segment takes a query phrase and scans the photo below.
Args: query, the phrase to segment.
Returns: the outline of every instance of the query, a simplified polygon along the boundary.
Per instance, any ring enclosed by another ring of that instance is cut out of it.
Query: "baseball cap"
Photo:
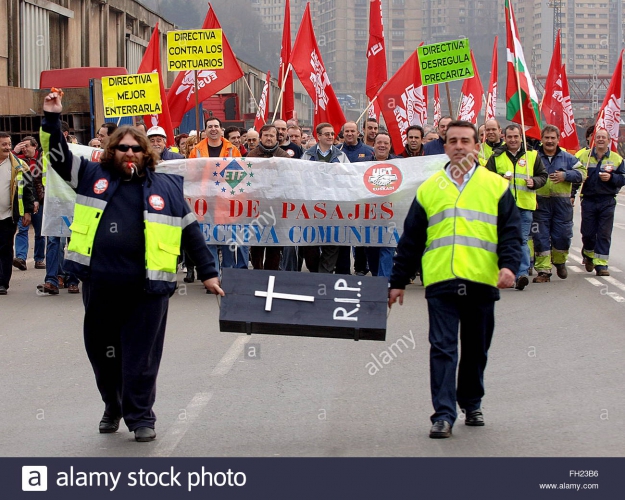
[[[147,131],[147,135],[148,137],[155,136],[161,136],[167,139],[167,135],[163,128],[159,126],[153,126]]]

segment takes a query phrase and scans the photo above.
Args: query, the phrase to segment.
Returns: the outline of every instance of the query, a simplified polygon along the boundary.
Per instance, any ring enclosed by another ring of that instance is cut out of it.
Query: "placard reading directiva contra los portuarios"
[[[215,70],[224,68],[222,33],[222,29],[204,29],[198,30],[171,31],[167,33],[167,63],[169,71],[192,70],[203,70],[208,69]]]
[[[428,45],[423,45],[417,48],[420,67],[421,79],[423,85],[431,85],[455,80],[459,80],[473,77],[474,73],[470,53],[469,40],[465,38]]]

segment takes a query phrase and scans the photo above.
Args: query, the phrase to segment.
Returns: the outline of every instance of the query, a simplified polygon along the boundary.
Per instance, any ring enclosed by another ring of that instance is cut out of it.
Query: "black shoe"
[[[463,410],[466,416],[465,419],[465,425],[470,426],[484,426],[485,424],[483,414],[481,409],[477,409],[468,413]]]
[[[524,289],[529,283],[529,277],[524,275],[519,277],[516,283],[515,288],[518,290],[524,290]]]
[[[148,442],[153,440],[157,437],[155,431],[153,428],[145,427],[139,427],[134,431],[135,435],[135,440],[138,442]]]
[[[0,295],[6,295],[8,294],[7,289],[6,287],[0,285]]]
[[[99,433],[113,433],[117,431],[120,423],[121,417],[111,417],[105,413],[104,414],[99,424]]]
[[[194,283],[195,279],[195,275],[194,270],[193,268],[189,268],[186,275],[183,279],[184,282],[187,283]]]
[[[27,269],[26,261],[23,259],[18,258],[14,258],[12,263],[14,267],[18,268],[19,270],[26,271]]]
[[[429,437],[433,439],[440,439],[447,438],[451,437],[452,433],[452,428],[450,423],[444,420],[439,420],[434,422],[431,428],[430,432]]]

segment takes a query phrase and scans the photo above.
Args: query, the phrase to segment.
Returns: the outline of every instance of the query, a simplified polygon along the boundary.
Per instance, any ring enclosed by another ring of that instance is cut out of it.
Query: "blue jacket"
[[[541,145],[537,150],[540,157],[546,170],[548,175],[560,171],[565,171],[565,182],[578,183],[583,181],[583,175],[581,171],[575,169],[575,168],[579,161],[575,156],[563,150],[558,146],[556,154],[550,162]]]
[[[164,149],[161,155],[161,159],[164,161],[170,160],[183,159],[185,158],[182,154],[176,153],[168,149]]]
[[[341,150],[345,153],[348,158],[350,162],[360,162],[367,161],[373,152],[373,148],[369,146],[364,144],[359,138],[356,145],[350,145],[343,143]]]
[[[440,137],[435,140],[429,142],[424,145],[424,155],[430,155],[445,154],[444,147],[444,142]]]
[[[181,240],[182,245],[192,258],[198,269],[198,275],[202,281],[218,276],[214,260],[207,247],[200,227],[183,194],[183,180],[181,176],[154,172],[145,169],[145,180],[142,184],[144,211],[144,218],[148,218],[153,214],[157,216],[168,216],[180,223],[182,229]],[[117,172],[103,167],[101,163],[89,161],[71,153],[61,132],[59,114],[44,112],[40,134],[45,153],[50,165],[76,192],[78,196],[86,197],[97,202],[107,203],[114,195],[117,188],[122,181]],[[172,295],[174,291],[176,283],[148,278],[146,272],[145,289],[147,293]],[[66,270],[76,274],[82,281],[90,277],[90,266],[79,264],[78,262],[66,260]],[[154,198],[161,199],[162,205],[158,206],[150,201]],[[96,229],[107,231],[100,226]],[[117,269],[111,269],[111,273],[115,273]]]
[[[594,147],[592,152],[580,155],[579,159],[585,166],[588,161],[588,154],[591,154],[594,160],[588,163],[588,169],[587,176],[582,186],[581,192],[581,196],[586,198],[605,195],[610,196],[616,196],[625,184],[625,161],[617,154],[609,150],[603,158],[596,163],[596,155]],[[601,172],[601,167],[609,162],[613,167],[611,178],[606,182],[602,181],[599,176]]]

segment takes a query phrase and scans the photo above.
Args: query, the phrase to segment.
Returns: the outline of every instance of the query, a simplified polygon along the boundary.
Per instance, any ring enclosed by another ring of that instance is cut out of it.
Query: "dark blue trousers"
[[[582,197],[581,210],[582,215],[581,224],[581,230],[583,249],[588,252],[594,251],[595,265],[607,265],[610,249],[616,203],[615,197],[607,195],[592,197]]]
[[[494,330],[494,300],[481,301],[458,294],[446,294],[428,298],[430,355],[430,379],[432,400],[435,412],[431,417],[431,421],[446,420],[453,426],[457,416],[456,403],[468,412],[480,408],[484,390],[484,373],[487,361],[487,356]],[[458,365],[458,347],[459,327],[461,352],[456,384],[456,372]]]
[[[112,417],[122,416],[129,430],[133,431],[140,427],[154,427],[156,418],[152,409],[156,395],[156,381],[161,359],[165,333],[169,297],[165,295],[153,295],[145,293],[142,286],[122,286],[100,287],[87,280],[83,285],[83,302],[85,307],[84,334],[85,347],[94,372],[98,389],[105,404],[105,412]]]

